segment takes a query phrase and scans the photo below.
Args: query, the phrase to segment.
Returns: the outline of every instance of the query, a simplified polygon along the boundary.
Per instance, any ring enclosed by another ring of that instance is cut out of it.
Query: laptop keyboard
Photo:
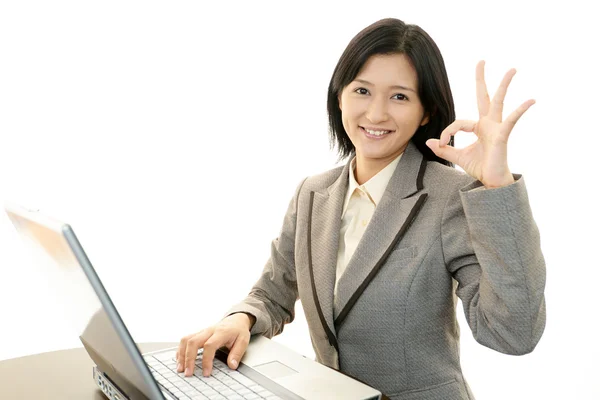
[[[171,352],[166,352],[161,354],[144,356],[152,374],[160,385],[178,399],[207,399],[214,400],[221,399],[254,400],[258,399],[281,400],[281,398],[235,370],[231,370],[225,363],[215,358],[213,362],[213,369],[210,377],[203,377],[202,372],[202,353],[199,353],[195,363],[196,367],[193,376],[187,377],[176,371],[176,361]]]

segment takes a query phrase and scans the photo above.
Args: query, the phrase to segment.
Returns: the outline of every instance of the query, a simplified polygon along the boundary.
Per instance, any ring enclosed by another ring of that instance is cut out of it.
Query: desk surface
[[[8,360],[0,361],[0,399],[80,399],[107,400],[99,389],[94,385],[92,368],[94,364],[82,346],[82,348],[63,350],[27,356]],[[144,353],[165,348],[177,346],[177,343],[144,343],[138,345]]]

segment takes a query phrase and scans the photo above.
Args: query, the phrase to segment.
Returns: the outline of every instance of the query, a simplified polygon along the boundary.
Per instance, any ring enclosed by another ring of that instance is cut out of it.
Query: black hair
[[[381,54],[405,54],[416,71],[418,82],[418,94],[425,112],[429,114],[429,122],[418,128],[411,140],[427,159],[451,166],[454,164],[436,156],[425,143],[430,138],[440,139],[441,131],[456,119],[453,99],[442,55],[432,38],[419,26],[405,23],[399,19],[387,18],[378,21],[365,28],[352,39],[341,56],[334,70],[328,89],[327,107],[329,120],[330,140],[332,148],[337,144],[340,160],[354,154],[356,150],[343,126],[338,97],[344,88],[354,80],[364,65],[371,56]],[[449,145],[454,146],[454,138],[452,137]]]

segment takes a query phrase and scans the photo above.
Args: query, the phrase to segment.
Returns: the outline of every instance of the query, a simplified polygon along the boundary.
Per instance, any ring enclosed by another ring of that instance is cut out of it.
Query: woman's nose
[[[376,124],[387,120],[388,116],[387,101],[380,99],[373,99],[370,103],[367,109],[366,114],[367,118],[371,123]]]

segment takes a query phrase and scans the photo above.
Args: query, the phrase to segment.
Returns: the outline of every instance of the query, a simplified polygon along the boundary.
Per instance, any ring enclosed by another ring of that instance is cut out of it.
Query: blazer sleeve
[[[257,319],[251,329],[251,334],[260,334],[270,338],[282,332],[285,324],[292,322],[294,318],[294,309],[298,296],[295,262],[295,238],[297,214],[297,204],[300,190],[304,182],[303,180],[298,187],[294,196],[290,202],[285,216],[279,237],[273,240],[271,244],[271,256],[264,267],[260,277],[244,300],[234,306],[227,312],[226,316],[239,312],[248,313]]]
[[[546,272],[544,259],[541,250],[539,233],[531,212],[524,180],[520,175],[515,175],[516,182],[505,187],[494,189],[483,189],[481,183],[476,181],[453,193],[447,200],[442,221],[442,245],[446,267],[458,283],[456,294],[461,298],[466,318],[474,337],[479,343],[503,353],[517,355],[526,354],[532,351],[539,341],[544,330],[546,317],[544,293]]]

